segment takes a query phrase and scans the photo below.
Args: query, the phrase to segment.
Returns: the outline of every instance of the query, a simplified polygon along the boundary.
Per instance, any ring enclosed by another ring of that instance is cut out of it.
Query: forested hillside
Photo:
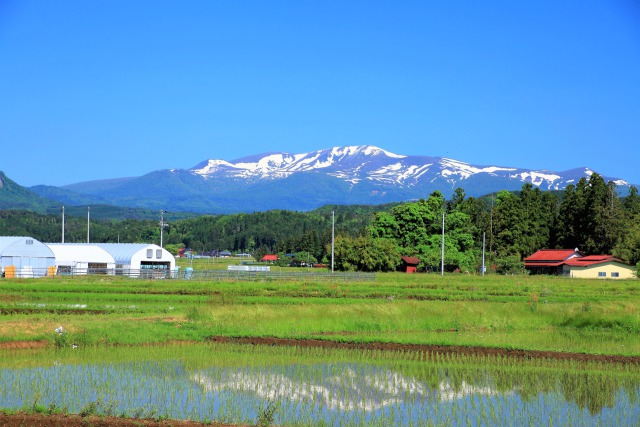
[[[174,250],[181,246],[200,252],[223,250],[253,253],[257,258],[268,252],[285,253],[304,253],[320,262],[330,254],[332,212],[335,212],[335,246],[336,268],[348,270],[381,271],[396,269],[401,255],[420,257],[422,270],[438,269],[440,264],[443,212],[445,225],[445,270],[478,271],[481,264],[483,235],[485,239],[486,263],[501,272],[521,271],[523,258],[542,248],[577,248],[586,254],[612,254],[634,265],[640,261],[640,197],[636,188],[632,186],[627,197],[619,197],[614,184],[605,182],[601,176],[594,173],[588,180],[583,178],[575,185],[569,185],[564,193],[544,192],[526,183],[519,192],[502,191],[482,198],[466,197],[463,189],[458,188],[449,202],[437,191],[423,199],[407,203],[379,206],[328,206],[309,212],[277,210],[248,214],[208,215],[187,219],[176,219],[167,213],[163,237],[164,245]],[[89,239],[93,242],[160,242],[159,216],[157,220],[91,220]],[[61,217],[21,211],[0,211],[0,235],[29,235],[45,242],[59,242],[61,238]],[[85,242],[87,237],[87,217],[66,217],[65,242]]]

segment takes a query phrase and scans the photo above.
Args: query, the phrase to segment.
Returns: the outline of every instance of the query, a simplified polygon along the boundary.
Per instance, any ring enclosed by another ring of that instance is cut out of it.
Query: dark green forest
[[[444,224],[445,271],[479,271],[484,241],[486,263],[500,272],[517,272],[522,270],[522,259],[542,248],[577,248],[585,254],[612,254],[633,265],[640,263],[640,197],[635,186],[622,198],[614,185],[595,173],[560,192],[544,192],[527,183],[517,192],[502,191],[482,198],[466,197],[463,189],[457,188],[451,200],[447,200],[437,191],[420,200],[383,206],[328,206],[309,212],[277,210],[247,214],[210,215],[188,218],[167,214],[162,234],[164,246],[173,251],[183,246],[199,253],[226,250],[234,252],[249,252],[258,258],[267,253],[304,253],[306,258],[326,263],[331,250],[332,212],[335,213],[335,265],[338,270],[389,271],[397,269],[401,255],[416,256],[421,260],[419,268],[424,271],[440,269],[443,216]],[[160,215],[156,220],[91,220],[89,230],[90,242],[129,242],[160,243]],[[0,235],[28,235],[44,242],[60,242],[62,233],[62,215],[46,215],[26,211],[0,210]],[[67,216],[65,220],[65,242],[87,242],[87,217]]]

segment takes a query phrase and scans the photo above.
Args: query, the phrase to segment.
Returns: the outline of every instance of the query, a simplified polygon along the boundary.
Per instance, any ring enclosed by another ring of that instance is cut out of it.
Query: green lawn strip
[[[82,345],[135,345],[175,341],[202,341],[211,336],[271,336],[285,338],[319,338],[329,340],[364,342],[391,342],[425,344],[478,346],[607,354],[638,355],[640,350],[636,332],[629,332],[624,316],[619,321],[623,326],[609,324],[578,327],[562,325],[562,319],[552,312],[536,313],[511,305],[502,307],[502,312],[491,311],[492,304],[484,303],[485,307],[475,307],[470,303],[461,303],[455,306],[445,302],[393,302],[373,305],[369,304],[284,306],[260,305],[184,306],[181,312],[156,313],[150,317],[148,313],[132,314],[124,318],[117,314],[76,316],[51,314],[47,320],[51,327],[36,337],[54,342],[56,337],[52,330],[59,324],[70,330],[67,342]],[[31,337],[16,333],[14,339],[28,339]],[[446,315],[447,310],[456,310],[458,315]]]
[[[60,324],[76,335],[72,340],[89,345],[121,345],[166,342],[174,340],[203,340],[212,335],[241,336],[316,337],[327,339],[406,342],[481,346],[636,355],[640,353],[637,335],[640,330],[638,281],[621,282],[521,276],[412,275],[394,274],[381,275],[376,283],[250,282],[207,282],[176,280],[145,280],[100,276],[74,277],[63,287],[58,279],[0,280],[0,328],[13,322],[35,323],[38,327],[24,329],[8,326],[3,329],[3,340],[44,339],[55,342],[51,331]],[[2,309],[32,307],[32,313],[4,313]],[[73,314],[64,311],[77,308]]]
[[[638,284],[633,282],[613,283],[609,281],[584,281],[572,279],[556,280],[545,278],[534,279],[527,277],[512,279],[512,283],[504,283],[502,276],[472,277],[461,275],[440,278],[436,275],[409,275],[391,274],[383,280],[375,283],[342,283],[338,284],[297,282],[244,282],[222,281],[217,282],[164,280],[151,281],[117,277],[75,278],[68,285],[56,286],[61,283],[57,280],[23,281],[16,283],[7,280],[2,282],[1,292],[7,294],[39,294],[51,290],[61,295],[65,293],[112,294],[116,293],[135,295],[200,295],[281,296],[342,298],[387,298],[500,301],[537,299],[544,302],[563,301],[638,298]],[[415,276],[422,277],[422,282],[415,282]]]

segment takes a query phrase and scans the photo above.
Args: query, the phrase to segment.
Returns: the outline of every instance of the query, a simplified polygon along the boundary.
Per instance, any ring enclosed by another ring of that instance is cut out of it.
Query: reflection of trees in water
[[[640,372],[635,375],[617,365],[605,366],[603,371],[577,371],[572,368],[563,369],[563,365],[534,367],[520,366],[512,361],[511,366],[499,367],[488,364],[483,367],[475,366],[452,366],[444,367],[436,365],[426,366],[418,372],[412,372],[415,377],[426,383],[432,390],[446,384],[450,394],[464,394],[464,390],[488,390],[505,395],[516,391],[523,401],[532,401],[538,398],[540,394],[560,393],[566,402],[573,402],[581,409],[587,409],[591,415],[596,415],[606,407],[613,408],[620,393],[625,393],[631,402],[636,402],[640,397]],[[399,371],[408,374],[408,372],[399,367]]]
[[[637,388],[625,382],[621,384],[620,380],[612,376],[582,373],[574,374],[569,374],[565,373],[560,376],[559,381],[565,400],[574,402],[582,409],[588,409],[592,415],[599,413],[605,407],[614,407],[617,394],[623,389],[630,396],[635,395]]]

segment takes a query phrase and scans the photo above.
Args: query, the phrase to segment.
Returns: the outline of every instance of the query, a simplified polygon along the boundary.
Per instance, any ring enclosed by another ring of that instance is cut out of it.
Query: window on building
[[[26,239],[25,244],[28,245],[33,245],[33,240],[31,239]]]
[[[153,249],[147,249],[147,253],[146,257],[149,259],[151,259],[153,256]]]
[[[161,249],[157,249],[156,252],[156,258],[158,259],[162,259],[162,251]]]
[[[611,275],[611,277],[615,278],[619,278],[619,272],[612,272]]]
[[[598,272],[598,277],[606,277],[606,272]]]
[[[88,265],[88,272],[92,274],[107,274],[107,263],[93,263],[89,262]]]

